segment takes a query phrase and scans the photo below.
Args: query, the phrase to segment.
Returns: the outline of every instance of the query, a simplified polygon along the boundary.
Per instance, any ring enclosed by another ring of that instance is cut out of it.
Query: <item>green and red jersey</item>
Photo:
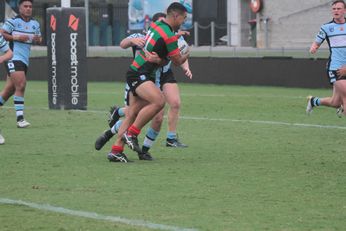
[[[180,52],[178,46],[177,41],[178,37],[175,34],[171,27],[166,23],[162,21],[156,21],[158,22],[152,23],[146,35],[145,40],[146,38],[146,43],[142,51],[136,57],[133,61],[130,67],[132,70],[141,73],[150,73],[154,71],[159,67],[158,64],[148,62],[143,50],[146,50],[150,52],[156,52],[161,59],[165,59],[168,57],[176,55]]]

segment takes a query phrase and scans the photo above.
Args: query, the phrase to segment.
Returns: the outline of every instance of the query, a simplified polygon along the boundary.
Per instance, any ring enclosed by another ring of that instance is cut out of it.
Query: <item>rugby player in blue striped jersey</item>
[[[39,23],[32,18],[32,8],[33,0],[19,0],[19,15],[13,18],[6,20],[0,31],[6,40],[8,41],[13,52],[13,58],[6,62],[7,77],[5,86],[4,87],[0,94],[0,106],[4,105],[7,100],[13,95],[14,104],[17,120],[17,128],[25,128],[31,125],[24,118],[24,96],[26,85],[26,74],[29,64],[30,51],[33,44],[38,44],[42,42],[42,40]]]
[[[11,59],[13,56],[12,50],[10,49],[8,44],[6,40],[5,40],[1,34],[0,35],[0,53],[3,55],[0,55],[0,64],[6,61]],[[0,144],[4,144],[5,143],[5,139],[1,134],[1,130],[0,133]]]
[[[342,0],[337,0],[332,2],[332,12],[333,20],[321,26],[320,30],[311,46],[310,51],[312,54],[316,53],[319,48],[324,41],[327,41],[328,45],[330,49],[330,56],[327,65],[327,73],[329,81],[333,86],[333,93],[332,97],[328,97],[322,98],[312,96],[308,96],[308,101],[306,109],[306,113],[310,114],[315,106],[326,106],[331,107],[338,108],[337,113],[339,116],[343,111],[342,95],[342,91],[345,91],[346,89],[342,89],[345,81],[338,81],[346,79],[346,77],[340,76],[337,71],[346,64],[346,21],[345,17],[346,9],[346,3]]]

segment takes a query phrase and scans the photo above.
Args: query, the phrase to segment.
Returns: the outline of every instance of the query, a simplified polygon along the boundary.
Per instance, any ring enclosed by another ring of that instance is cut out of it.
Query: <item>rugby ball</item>
[[[189,46],[185,40],[181,39],[179,39],[178,42],[178,47],[180,51],[180,54],[183,55],[187,54],[189,51]]]

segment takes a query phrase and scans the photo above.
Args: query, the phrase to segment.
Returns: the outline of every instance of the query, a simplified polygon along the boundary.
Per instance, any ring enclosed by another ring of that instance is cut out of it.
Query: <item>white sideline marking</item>
[[[239,122],[246,123],[266,124],[273,125],[283,125],[287,126],[306,127],[318,128],[335,129],[341,129],[345,130],[346,128],[346,126],[327,125],[309,124],[297,123],[293,123],[277,121],[267,121],[253,120],[249,120],[229,119],[225,119],[219,118],[221,119],[211,118],[195,117],[191,117],[181,116],[180,119],[195,120],[200,120],[219,121]]]
[[[328,125],[310,124],[298,123],[294,123],[278,121],[272,121],[250,120],[241,120],[237,119],[219,118],[198,117],[186,116],[181,116],[178,118],[188,120],[197,120],[216,121],[235,122],[250,123],[261,124],[276,125],[280,125],[300,127],[316,128],[327,129],[340,129],[345,130],[346,126]],[[108,111],[92,110],[74,110],[74,111],[83,113],[87,113],[108,114]],[[36,107],[27,107],[27,109],[42,110],[49,110],[48,108],[44,108],[44,107],[40,108]],[[10,109],[14,107],[4,106],[3,107],[3,108]]]
[[[147,228],[164,230],[175,231],[199,231],[196,229],[184,228],[166,225],[151,223],[146,221],[140,220],[133,220],[124,218],[117,216],[111,216],[99,214],[92,212],[80,211],[76,210],[72,210],[61,207],[57,207],[46,204],[38,204],[19,200],[15,200],[4,198],[0,198],[0,204],[21,205],[36,209],[41,210],[59,213],[75,216],[89,218],[98,220],[102,220],[125,224],[134,226],[138,226]]]

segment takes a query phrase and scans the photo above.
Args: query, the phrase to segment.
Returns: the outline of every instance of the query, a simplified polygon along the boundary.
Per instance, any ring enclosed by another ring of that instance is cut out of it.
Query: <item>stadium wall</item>
[[[179,82],[185,82],[211,84],[247,85],[268,86],[297,87],[306,88],[327,88],[329,85],[326,79],[325,67],[327,59],[312,59],[274,58],[269,57],[261,58],[221,58],[199,57],[191,57],[189,61],[193,75],[192,81],[185,77],[181,69],[174,67],[174,71]],[[125,81],[125,74],[131,60],[130,58],[118,57],[95,57],[87,59],[87,77],[89,81]],[[48,68],[48,62],[46,57],[31,58],[28,74],[28,80],[47,80]],[[4,68],[0,68],[1,76],[5,75]]]

